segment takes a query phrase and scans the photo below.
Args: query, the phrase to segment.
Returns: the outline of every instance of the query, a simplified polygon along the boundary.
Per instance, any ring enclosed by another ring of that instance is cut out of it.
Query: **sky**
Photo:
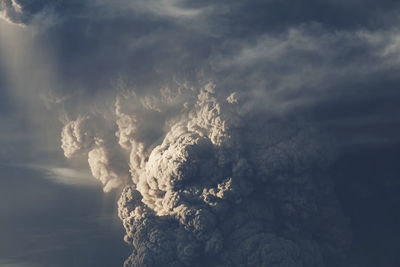
[[[0,266],[160,266],[167,263],[172,266],[377,266],[390,267],[400,265],[399,247],[400,197],[399,167],[400,135],[400,90],[400,5],[397,1],[347,0],[326,1],[306,0],[294,1],[260,0],[247,1],[137,0],[0,0]]]

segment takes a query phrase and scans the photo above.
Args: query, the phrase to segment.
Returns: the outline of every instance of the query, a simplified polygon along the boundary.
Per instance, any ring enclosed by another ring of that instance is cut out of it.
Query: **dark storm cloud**
[[[331,70],[350,66],[352,72],[358,64],[375,65],[381,59],[370,58],[376,51],[368,42],[357,37],[362,31],[371,34],[373,39],[375,32],[394,29],[397,22],[395,1],[385,1],[378,3],[371,1],[301,1],[294,3],[287,1],[252,1],[248,3],[238,3],[202,1],[168,1],[164,2],[152,1],[98,1],[84,2],[59,1],[53,4],[49,1],[18,2],[28,14],[38,14],[51,5],[52,9],[48,13],[59,22],[43,31],[38,37],[55,59],[63,91],[85,91],[107,90],[111,80],[121,76],[130,81],[139,88],[143,86],[159,88],[159,83],[166,83],[174,78],[198,79],[199,73],[207,72],[208,76],[215,75],[214,63],[220,67],[221,62],[232,61],[226,70],[230,75],[223,73],[212,78],[231,80],[232,76],[243,77],[251,77],[266,87],[262,82],[266,80],[274,87],[276,79],[283,80],[282,76],[302,71],[304,67],[316,69],[326,75],[330,75]],[[268,58],[267,51],[273,55],[281,42],[289,43],[286,51],[272,59]],[[238,58],[243,51],[252,50],[253,58]],[[254,87],[250,82],[246,81],[241,86]],[[248,64],[244,66],[236,60],[247,60]],[[240,68],[240,73],[232,72]],[[325,69],[320,70],[321,64]],[[312,47],[301,47],[307,45]]]
[[[105,1],[4,1],[0,2],[2,19],[33,29],[32,41],[35,53],[48,56],[55,81],[41,95],[49,108],[62,109],[62,148],[66,157],[87,156],[92,174],[102,182],[105,191],[124,187],[119,203],[119,214],[126,230],[125,241],[135,248],[125,263],[130,266],[158,266],[166,263],[176,266],[190,266],[211,263],[217,266],[347,266],[346,250],[349,244],[348,228],[325,168],[334,152],[320,137],[329,134],[336,146],[385,143],[394,144],[399,142],[397,114],[400,110],[396,100],[400,98],[398,72],[400,64],[400,49],[399,4],[393,1],[250,1],[239,3],[224,1]],[[22,81],[31,74],[24,69],[19,76]]]
[[[213,78],[217,83],[236,90],[266,92],[278,95],[280,101],[289,102],[301,94],[301,99],[313,97],[318,94],[328,99],[334,90],[337,96],[350,84],[365,82],[366,78],[386,80],[389,73],[396,73],[398,65],[394,57],[397,51],[398,21],[396,16],[397,4],[393,1],[384,1],[379,3],[360,1],[302,1],[294,3],[286,1],[252,1],[248,3],[173,1],[168,1],[161,5],[156,1],[104,1],[78,3],[61,1],[57,2],[49,13],[62,19],[52,26],[43,30],[37,37],[56,61],[56,71],[59,76],[61,95],[84,91],[91,96],[94,91],[108,91],[112,80],[122,77],[139,90],[155,90],[175,78],[193,80]],[[27,13],[40,13],[46,1],[38,1],[36,5],[20,2],[20,6],[26,6]],[[363,92],[375,90],[358,84],[358,90]]]

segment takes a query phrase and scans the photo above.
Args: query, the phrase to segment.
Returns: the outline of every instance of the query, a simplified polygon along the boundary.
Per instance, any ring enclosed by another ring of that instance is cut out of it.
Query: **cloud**
[[[43,167],[40,169],[45,170],[45,171],[50,180],[60,183],[70,185],[75,185],[79,186],[86,185],[93,185],[95,184],[93,180],[91,178],[89,173],[81,172],[78,171],[74,169],[68,168],[47,168]]]
[[[85,186],[96,186],[97,184],[95,180],[88,171],[84,170],[80,170],[73,168],[62,166],[55,166],[40,164],[41,163],[34,164],[30,164],[21,163],[17,164],[8,164],[9,166],[13,166],[20,167],[24,169],[32,170],[37,171],[46,179],[51,181],[51,182],[65,185],[80,186],[80,187]]]
[[[302,266],[344,266],[349,239],[345,220],[324,169],[335,149],[324,147],[323,134],[332,135],[337,147],[381,143],[394,144],[400,141],[392,130],[382,131],[382,123],[389,129],[396,129],[398,107],[399,33],[397,13],[399,5],[392,1],[299,1],[255,1],[239,3],[224,1],[105,1],[35,1],[35,5],[21,0],[16,2],[2,0],[0,7],[2,18],[13,23],[33,26],[34,53],[49,55],[50,65],[34,64],[45,61],[40,57],[28,60],[21,56],[16,78],[23,99],[29,98],[24,89],[36,87],[32,80],[54,80],[58,82],[40,83],[39,94],[49,108],[59,107],[62,115],[61,148],[67,158],[85,159],[93,176],[102,184],[104,191],[122,190],[118,213],[126,230],[126,240],[134,249],[126,264],[136,266],[168,264],[185,266],[210,264],[217,266],[253,265]],[[51,169],[51,174],[58,177],[80,176],[65,169]],[[45,26],[42,21],[56,17],[58,23]],[[51,78],[38,75],[52,69]]]
[[[0,19],[2,19],[9,23],[14,24],[21,26],[24,26],[23,20],[24,20],[23,16],[22,7],[16,0],[2,0],[0,3]]]
[[[124,166],[124,160],[123,156],[114,143],[110,139],[109,133],[107,133],[106,123],[102,119],[88,115],[79,117],[75,120],[67,121],[62,131],[61,138],[62,148],[66,157],[70,158],[77,154],[87,155],[90,168],[94,177],[102,182],[104,191],[107,192],[114,188],[117,188],[127,183],[128,177],[128,171],[127,166]]]
[[[33,23],[40,21],[43,26],[47,24],[54,19],[52,12],[54,11],[54,9],[58,4],[51,1],[43,0],[0,0],[0,18],[11,24],[17,25],[23,27],[29,26]]]
[[[265,111],[261,113],[247,112],[241,107],[246,104],[246,98],[236,93],[218,97],[215,83],[206,83],[200,88],[185,86],[174,89],[163,89],[157,94],[140,96],[128,89],[122,90],[115,100],[115,116],[107,116],[111,121],[107,123],[101,119],[99,123],[90,116],[81,116],[65,125],[62,135],[62,146],[67,157],[73,157],[80,153],[87,155],[92,174],[102,182],[105,190],[124,187],[118,205],[118,212],[126,231],[125,241],[133,246],[133,252],[125,262],[126,266],[158,266],[165,263],[174,266],[194,266],[208,264],[219,266],[239,266],[244,263],[259,266],[271,264],[278,266],[343,266],[346,262],[346,250],[349,240],[345,219],[338,206],[328,178],[324,176],[324,167],[329,160],[328,154],[317,140],[316,132],[292,123],[288,123]],[[130,181],[122,179],[124,173],[118,174],[119,167],[112,166],[112,162],[124,162],[106,154],[116,151],[115,141],[125,150],[125,163],[130,169]],[[114,142],[110,134],[104,134],[104,126],[112,124],[116,125]],[[326,227],[325,221],[331,221],[330,227]]]
[[[124,165],[116,160],[112,162],[113,158],[110,156],[110,152],[104,147],[99,147],[92,150],[88,153],[88,160],[90,168],[94,177],[101,181],[103,185],[105,192],[109,192],[112,189],[117,188],[126,183],[128,179],[127,171],[123,169]],[[121,169],[117,168],[121,166]]]
[[[111,6],[109,8],[127,8],[134,12],[141,12],[155,15],[156,16],[177,18],[178,19],[186,19],[184,18],[195,19],[201,15],[202,11],[200,8],[192,8],[183,6],[184,1],[178,0],[173,0],[161,1],[157,0],[145,1],[137,1],[133,3],[129,1],[120,0],[122,1],[116,1],[111,4],[106,1],[98,1],[96,2]]]

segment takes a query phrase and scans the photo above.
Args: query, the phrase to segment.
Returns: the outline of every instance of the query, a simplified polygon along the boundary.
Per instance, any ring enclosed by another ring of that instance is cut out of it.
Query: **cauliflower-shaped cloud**
[[[346,266],[346,250],[348,239],[346,221],[340,210],[328,178],[324,176],[323,167],[329,154],[319,145],[317,132],[294,123],[290,124],[266,114],[244,113],[240,106],[242,102],[238,94],[232,94],[220,101],[214,89],[215,85],[209,83],[197,91],[190,89],[190,93],[198,96],[182,97],[182,91],[174,97],[149,98],[126,92],[118,96],[115,105],[115,133],[113,137],[101,130],[101,124],[88,116],[66,123],[62,135],[62,146],[67,157],[82,153],[88,153],[89,162],[93,175],[103,183],[105,192],[125,185],[118,203],[119,216],[126,230],[125,241],[133,246],[133,252],[125,262],[126,266],[258,266],[315,266]],[[130,180],[123,170],[123,163],[130,168]],[[118,145],[125,153],[116,153]]]
[[[117,145],[111,138],[109,133],[104,129],[106,124],[102,119],[87,115],[85,116],[80,116],[75,120],[68,120],[65,124],[61,134],[61,146],[67,158],[71,158],[79,154],[88,155],[88,162],[93,176],[102,182],[104,191],[107,192],[114,188],[119,188],[119,187],[127,184],[129,178],[127,163]]]

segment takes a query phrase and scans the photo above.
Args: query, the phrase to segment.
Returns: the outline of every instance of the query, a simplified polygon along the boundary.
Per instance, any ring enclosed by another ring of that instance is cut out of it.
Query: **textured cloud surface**
[[[126,230],[125,241],[133,246],[133,253],[125,262],[127,266],[201,266],[207,264],[221,266],[346,266],[346,248],[349,244],[346,222],[339,208],[328,177],[324,174],[323,169],[329,154],[317,140],[318,136],[312,129],[285,123],[267,113],[257,114],[240,111],[244,103],[235,92],[224,98],[217,96],[214,84],[209,83],[198,89],[183,87],[172,94],[170,89],[163,89],[157,98],[141,97],[127,90],[117,97],[114,117],[116,129],[114,138],[125,152],[126,163],[130,170],[130,180],[113,162],[125,162],[122,158],[118,161],[111,155],[108,148],[110,140],[102,136],[101,124],[88,115],[66,123],[62,133],[62,147],[67,157],[71,157],[80,152],[88,153],[88,160],[93,175],[103,183],[105,191],[124,186],[118,205],[119,215]]]
[[[75,154],[82,153],[88,155],[88,160],[91,171],[94,177],[102,182],[105,193],[126,183],[128,179],[128,170],[127,163],[124,164],[124,160],[123,155],[119,154],[119,150],[115,148],[116,144],[108,140],[110,139],[96,124],[100,124],[104,121],[98,120],[90,116],[80,116],[75,120],[67,122],[63,128],[61,141],[64,154],[67,158],[72,158]]]
[[[32,144],[44,157],[34,156],[46,162],[51,157],[44,150],[54,146],[53,155],[60,155],[60,131],[62,152],[71,165],[83,163],[106,192],[114,191],[122,194],[118,203],[119,215],[126,230],[125,241],[132,246],[132,253],[125,263],[129,266],[346,266],[350,236],[341,205],[356,222],[358,211],[377,206],[362,201],[364,185],[353,184],[352,170],[340,175],[341,187],[335,185],[330,176],[341,168],[329,168],[333,155],[356,150],[360,154],[374,146],[387,146],[398,150],[400,139],[399,106],[400,34],[398,1],[388,0],[289,1],[261,0],[235,2],[223,0],[214,1],[172,0],[0,0],[0,88],[0,102],[0,128],[8,138],[0,139],[2,158],[29,158],[30,154],[23,152]],[[61,164],[56,163],[48,171],[62,180],[77,175]],[[337,197],[360,195],[360,204],[349,212],[350,202],[338,203]],[[370,227],[360,227],[356,224],[352,230],[368,237]],[[17,132],[27,133],[29,140],[23,143]],[[395,178],[387,178],[389,185],[396,184]],[[375,209],[388,210],[386,204]]]

